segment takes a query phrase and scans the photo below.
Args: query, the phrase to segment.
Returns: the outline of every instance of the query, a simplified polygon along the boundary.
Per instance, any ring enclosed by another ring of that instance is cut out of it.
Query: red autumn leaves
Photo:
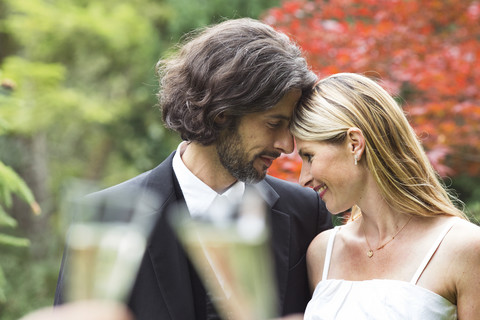
[[[278,8],[272,8],[264,15],[263,20],[292,37],[304,50],[309,63],[320,77],[339,72],[358,72],[378,79],[393,95],[397,96],[414,128],[421,140],[432,163],[441,175],[469,174],[480,175],[480,1],[462,0],[317,0],[313,1],[286,1]],[[301,164],[297,157],[289,156],[276,161],[270,170],[270,174],[290,180],[297,180]]]

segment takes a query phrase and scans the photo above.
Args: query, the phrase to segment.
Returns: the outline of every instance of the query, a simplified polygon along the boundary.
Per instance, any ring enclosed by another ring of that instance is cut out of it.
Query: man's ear
[[[362,132],[359,128],[353,127],[347,130],[347,147],[349,148],[349,152],[353,155],[357,162],[360,161],[363,155],[365,148],[365,139]]]

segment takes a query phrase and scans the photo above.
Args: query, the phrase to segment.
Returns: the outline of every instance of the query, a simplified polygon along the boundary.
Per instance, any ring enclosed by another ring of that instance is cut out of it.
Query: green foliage
[[[10,246],[15,247],[25,247],[29,246],[30,242],[28,239],[16,237],[2,232],[2,227],[7,227],[12,228],[17,226],[17,222],[15,219],[8,215],[5,209],[11,207],[12,203],[12,194],[15,194],[28,203],[34,208],[37,208],[33,195],[22,179],[9,167],[0,162],[0,247]],[[0,303],[6,302],[6,296],[4,290],[6,283],[6,279],[2,268],[0,264]]]
[[[12,203],[12,193],[15,193],[21,197],[25,201],[31,204],[34,203],[34,199],[33,195],[21,178],[10,168],[0,162],[0,207],[3,206],[10,207]]]
[[[0,318],[3,320],[16,320],[25,315],[28,311],[51,305],[53,304],[53,294],[60,265],[59,263],[58,254],[61,250],[59,246],[58,237],[51,235],[33,243],[29,248],[10,248],[2,249],[2,259],[0,259],[0,265],[4,271],[4,275],[7,280],[2,285],[0,276],[0,285],[4,290],[5,295],[7,299],[7,303],[0,303]],[[42,252],[41,259],[35,258],[34,252]]]
[[[453,188],[458,196],[465,204],[465,211],[471,220],[471,221],[480,226],[480,177],[474,177],[465,175],[461,175],[452,179],[451,188]]]
[[[17,225],[17,221],[13,218],[7,214],[7,213],[1,205],[0,208],[0,227],[16,227]]]
[[[33,195],[25,183],[11,168],[0,162],[0,227],[16,227],[17,223],[15,219],[8,215],[5,209],[11,207],[12,203],[12,194],[15,194],[28,203],[34,208],[37,208]],[[29,240],[24,238],[20,238],[5,234],[0,232],[0,246],[9,246],[24,247],[29,245]],[[1,293],[0,295],[0,302],[1,300]]]
[[[26,247],[30,245],[30,241],[28,239],[16,237],[5,234],[0,234],[0,245],[12,246],[17,247]]]
[[[0,100],[0,117],[9,124],[7,132],[13,132],[28,135],[46,128],[52,124],[51,113],[44,112],[45,105],[58,108],[55,112],[61,112],[61,105],[57,103],[51,103],[53,96],[58,92],[59,84],[64,79],[64,69],[62,65],[56,64],[49,64],[29,61],[23,58],[13,56],[6,59],[2,66],[2,76],[3,80],[8,79],[14,87],[11,93]]]
[[[167,0],[168,5],[172,8],[173,17],[168,26],[169,34],[177,39],[186,33],[197,28],[221,21],[228,18],[234,18],[249,17],[258,18],[265,9],[278,5],[282,1],[278,0],[232,0],[228,1],[222,0]]]
[[[2,303],[6,301],[6,296],[4,288],[5,288],[7,282],[6,281],[5,275],[3,271],[3,269],[0,265],[0,303]]]

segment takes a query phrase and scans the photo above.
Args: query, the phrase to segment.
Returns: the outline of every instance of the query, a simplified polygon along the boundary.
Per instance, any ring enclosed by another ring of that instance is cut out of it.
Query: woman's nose
[[[304,187],[313,187],[313,178],[311,174],[310,175],[310,170],[309,165],[305,165],[305,163],[302,163],[302,166],[300,174],[299,183]]]

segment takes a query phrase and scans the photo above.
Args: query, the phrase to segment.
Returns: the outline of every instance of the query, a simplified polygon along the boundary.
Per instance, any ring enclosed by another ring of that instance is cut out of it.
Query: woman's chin
[[[337,215],[341,213],[343,212],[339,210],[338,207],[333,206],[329,206],[327,202],[326,204],[325,202],[327,210],[333,215]]]
[[[328,206],[328,203],[326,203],[326,207],[329,212],[333,215],[335,215],[335,216],[344,214],[350,211],[351,208],[347,208],[335,206]]]

